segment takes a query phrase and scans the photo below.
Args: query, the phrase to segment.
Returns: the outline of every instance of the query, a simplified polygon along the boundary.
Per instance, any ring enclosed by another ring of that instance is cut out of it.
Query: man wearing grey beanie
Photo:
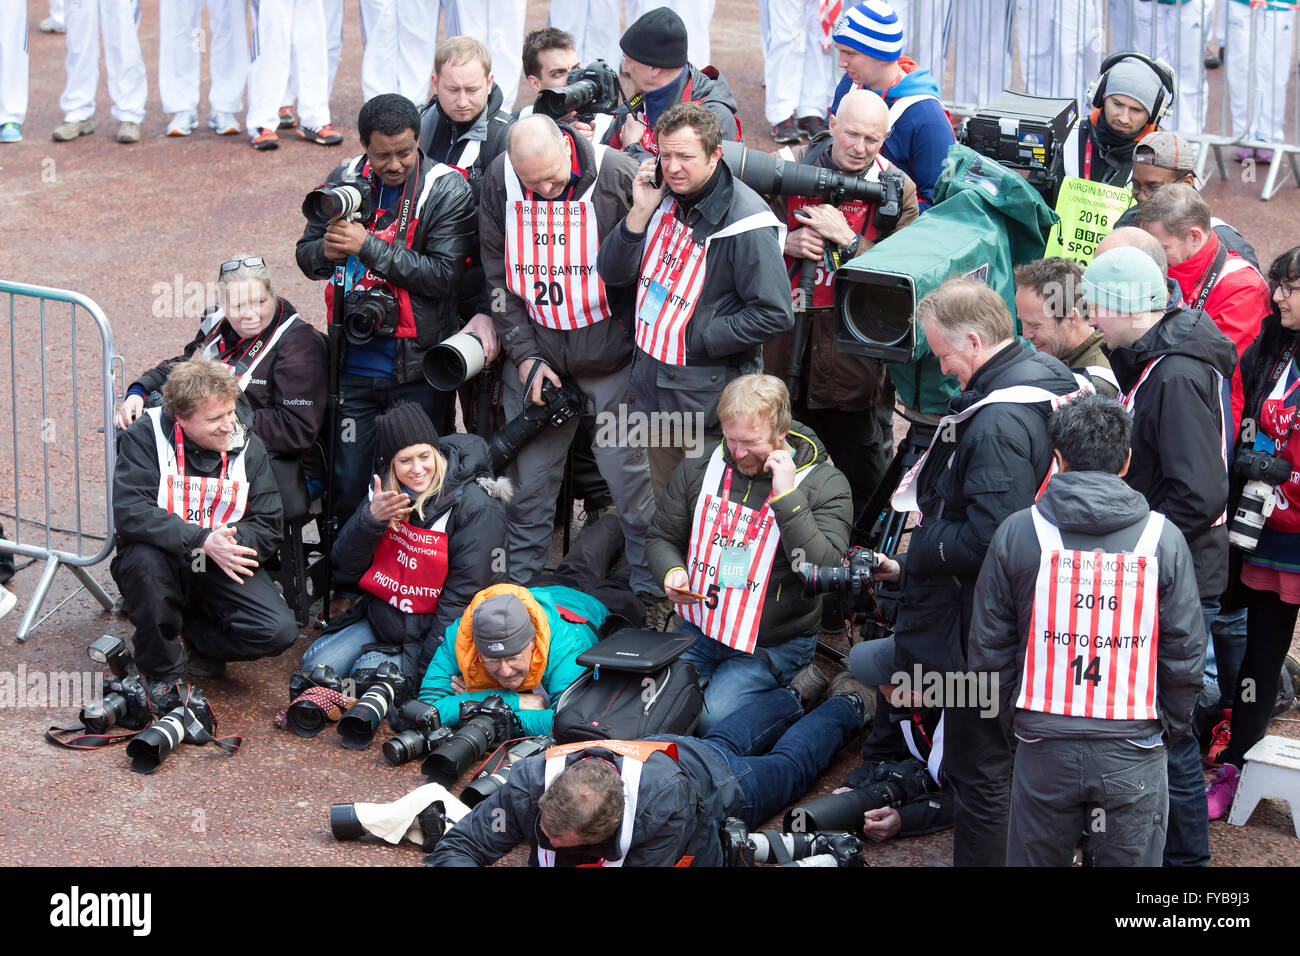
[[[1171,102],[1171,80],[1161,75],[1145,57],[1135,54],[1122,57],[1101,75],[1089,91],[1093,111],[1075,125],[1065,142],[1056,162],[1057,174],[1123,187],[1127,185],[1131,176],[1135,148],[1142,137],[1158,128],[1161,118]]]
[[[1226,435],[1231,434],[1231,424],[1225,421],[1225,409],[1230,409],[1227,385],[1236,363],[1236,348],[1204,311],[1178,308],[1166,311],[1165,273],[1148,254],[1133,246],[1119,246],[1097,256],[1085,272],[1082,285],[1091,325],[1102,332],[1123,403],[1133,416],[1132,455],[1125,481],[1182,532],[1192,556],[1207,635],[1228,578]],[[1169,822],[1164,854],[1166,866],[1203,866],[1209,859],[1208,814],[1197,741],[1190,731],[1166,742],[1169,780]]]

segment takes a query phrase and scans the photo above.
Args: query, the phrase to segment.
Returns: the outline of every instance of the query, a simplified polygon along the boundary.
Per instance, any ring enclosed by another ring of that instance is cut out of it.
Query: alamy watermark
[[[648,448],[684,448],[686,457],[695,458],[703,453],[705,444],[704,413],[629,410],[626,404],[619,403],[616,411],[607,410],[597,413],[594,443],[597,447]]]
[[[25,662],[19,664],[16,671],[0,671],[0,708],[78,709],[87,703],[100,700],[104,694],[104,674],[99,672],[53,671],[28,671]]]

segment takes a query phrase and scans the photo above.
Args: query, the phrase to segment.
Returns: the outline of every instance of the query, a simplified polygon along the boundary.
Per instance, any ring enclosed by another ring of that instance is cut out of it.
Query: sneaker
[[[1231,717],[1231,708],[1225,708],[1222,712],[1222,720],[1211,730],[1210,741],[1204,760],[1206,767],[1220,766],[1222,754],[1229,744],[1231,735],[1230,721]]]
[[[1247,160],[1253,160],[1255,156],[1255,152],[1252,148],[1246,147],[1237,147],[1234,153],[1234,157],[1237,162],[1243,162]]]
[[[674,605],[667,597],[657,596],[647,592],[638,592],[637,596],[645,607],[645,628],[663,632],[667,630],[674,611]]]
[[[793,144],[801,141],[802,135],[794,117],[792,116],[772,127],[772,139],[779,144]]]
[[[279,138],[277,133],[273,130],[258,127],[256,135],[252,139],[251,144],[253,149],[261,151],[277,149],[279,144]]]
[[[125,121],[120,124],[115,138],[117,143],[126,144],[138,143],[140,139],[140,127],[138,123],[129,121]]]
[[[66,142],[75,140],[82,136],[93,134],[94,130],[94,124],[92,118],[81,121],[69,121],[61,124],[52,132],[52,139],[57,142]]]
[[[283,129],[297,128],[299,122],[298,117],[293,106],[285,106],[280,108],[279,114],[278,128]]]
[[[790,680],[789,687],[799,695],[801,703],[805,711],[809,711],[821,700],[830,684],[830,680],[824,672],[813,663],[810,663]]]
[[[297,138],[321,145],[329,146],[338,145],[343,142],[343,136],[328,123],[319,128],[314,129],[300,125],[296,131]]]
[[[240,124],[233,114],[229,112],[213,110],[210,114],[208,126],[218,135],[233,135],[240,131]]]
[[[821,115],[812,115],[798,118],[797,123],[797,127],[811,139],[817,135],[830,129],[827,122]]]
[[[1210,820],[1218,820],[1225,816],[1229,810],[1240,782],[1240,776],[1237,767],[1231,764],[1224,764],[1217,772],[1207,789],[1208,816]]]
[[[44,33],[53,33],[62,34],[66,33],[66,28],[64,23],[52,16],[48,16],[38,24],[38,29]]]
[[[178,112],[174,114],[165,131],[165,136],[189,136],[198,126],[197,114],[194,110]]]
[[[5,617],[16,605],[17,601],[17,597],[13,592],[0,585],[0,618]]]
[[[7,122],[0,126],[0,143],[16,143],[22,140],[21,128],[16,122]]]
[[[835,675],[830,681],[826,691],[826,699],[837,696],[846,696],[853,702],[864,727],[872,722],[875,711],[875,691],[855,679],[847,669]]]
[[[1270,164],[1274,158],[1274,151],[1271,149],[1256,149],[1254,153],[1256,160],[1261,164]]]

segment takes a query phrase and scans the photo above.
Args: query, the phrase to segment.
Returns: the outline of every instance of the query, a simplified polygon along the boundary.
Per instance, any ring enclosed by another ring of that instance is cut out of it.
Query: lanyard
[[[1084,180],[1091,180],[1092,150],[1091,138],[1087,138],[1085,142],[1084,171]]]
[[[740,519],[740,504],[730,527],[726,523],[726,517],[730,502],[729,496],[733,469],[729,467],[725,471],[721,500],[721,508],[719,516],[720,531],[725,541],[730,542]],[[770,492],[762,507],[755,512],[750,522],[740,547],[747,548],[757,536],[759,523],[758,516],[768,505],[775,494]]]
[[[1227,247],[1220,242],[1218,250],[1213,260],[1207,267],[1200,280],[1200,292],[1192,308],[1198,310],[1202,309],[1227,259]]]
[[[178,476],[184,478],[185,467],[184,434],[178,422],[174,427],[174,438],[175,442]],[[227,451],[221,450],[221,463],[220,479],[225,481],[227,473]]]

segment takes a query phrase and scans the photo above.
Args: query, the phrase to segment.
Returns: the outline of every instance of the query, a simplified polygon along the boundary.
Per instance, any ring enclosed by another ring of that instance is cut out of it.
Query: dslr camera
[[[732,817],[726,819],[720,829],[725,867],[749,868],[759,863],[777,863],[782,866],[809,867],[861,867],[866,865],[861,856],[862,841],[851,832],[784,833],[769,831],[750,833],[742,820]]]
[[[84,729],[92,733],[103,734],[116,725],[133,731],[148,725],[153,716],[145,683],[136,670],[133,660],[122,639],[105,633],[87,648],[90,659],[107,667],[111,676],[106,682],[106,692],[101,700],[86,704],[79,713],[79,719]]]
[[[597,59],[583,67],[569,72],[566,86],[541,91],[534,102],[534,112],[548,116],[558,121],[572,112],[584,122],[590,122],[596,113],[614,114],[620,105],[622,89],[617,73],[602,59]]]
[[[1238,450],[1233,466],[1236,474],[1246,480],[1229,526],[1229,543],[1243,551],[1252,552],[1256,549],[1266,520],[1274,509],[1276,501],[1276,487],[1290,479],[1293,465],[1286,460],[1255,448]]]
[[[434,781],[448,787],[452,785],[476,762],[505,742],[523,736],[517,717],[499,694],[492,694],[480,701],[465,701],[461,705],[459,726],[456,731],[425,758],[420,770]]]
[[[521,740],[507,750],[495,768],[486,767],[468,784],[461,790],[460,799],[465,805],[472,808],[499,790],[504,784],[514,764],[522,760],[543,753],[556,743],[553,737],[546,736]]]
[[[321,223],[342,219],[362,223],[368,222],[375,214],[377,208],[373,186],[367,178],[353,175],[346,177],[336,184],[324,184],[309,192],[302,203],[302,212],[309,221]]]
[[[859,608],[865,605],[867,595],[874,591],[873,575],[879,564],[879,555],[873,550],[855,546],[848,551],[841,566],[822,566],[800,561],[796,569],[805,581],[803,592],[805,599],[824,594],[833,595],[850,607]]]
[[[583,411],[583,396],[577,386],[567,383],[557,389],[551,382],[547,381],[542,384],[542,396],[547,404],[541,406],[535,405],[526,396],[523,411],[494,434],[488,442],[493,472],[499,476],[518,455],[520,450],[547,427],[558,428]]]
[[[378,667],[359,670],[352,675],[357,687],[358,700],[339,720],[337,728],[346,749],[363,749],[370,744],[381,720],[387,715],[390,709],[410,696],[416,688],[413,682],[404,675],[398,666],[387,660]]]
[[[900,172],[893,170],[882,173],[878,182],[866,180],[855,174],[781,159],[734,142],[724,142],[722,159],[734,175],[762,196],[800,196],[820,199],[835,206],[850,201],[861,201],[878,207],[881,216],[894,219],[900,215],[904,180]]]
[[[131,770],[150,775],[157,770],[170,752],[183,741],[200,745],[210,741],[217,722],[210,703],[199,688],[190,684],[176,683],[159,702],[159,711],[166,711],[157,722],[144,729],[127,743],[127,754],[132,760]]]
[[[343,683],[330,666],[322,664],[309,671],[301,670],[291,675],[289,681],[289,695],[290,705],[287,711],[287,722],[294,733],[301,737],[313,737],[323,729],[327,721],[325,713],[313,700],[298,700],[309,688],[318,687],[344,694]]]
[[[388,288],[380,286],[367,289],[350,289],[344,299],[343,327],[346,340],[355,345],[363,345],[374,339],[388,339],[396,336],[398,317],[398,307],[395,295]]]
[[[390,722],[399,733],[382,745],[384,757],[391,766],[399,766],[430,753],[452,736],[453,732],[448,728],[441,726],[439,715],[435,706],[413,698],[390,714]]]
[[[895,762],[882,761],[874,768],[869,784],[838,794],[828,794],[789,811],[783,822],[783,830],[808,832],[839,830],[861,833],[865,811],[885,807],[895,807],[940,789],[922,762],[911,758]]]

